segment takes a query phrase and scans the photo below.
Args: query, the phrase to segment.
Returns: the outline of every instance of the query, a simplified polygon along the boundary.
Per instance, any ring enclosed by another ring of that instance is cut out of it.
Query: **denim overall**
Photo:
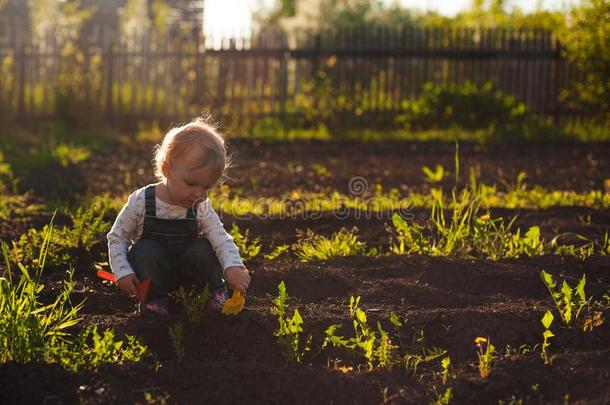
[[[181,285],[188,283],[194,283],[196,288],[202,290],[207,282],[211,292],[224,287],[224,281],[222,277],[222,267],[208,239],[198,237],[198,227],[195,212],[192,207],[187,210],[186,218],[180,219],[164,219],[156,217],[155,185],[151,185],[145,189],[145,214],[141,238],[131,248],[128,253],[128,260],[140,281],[149,276],[152,280],[148,294],[147,301],[168,297],[168,293],[175,290]]]

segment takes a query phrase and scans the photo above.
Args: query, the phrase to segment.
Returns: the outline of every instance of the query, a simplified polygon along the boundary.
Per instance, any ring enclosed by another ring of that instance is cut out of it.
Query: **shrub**
[[[419,99],[412,101],[405,101],[403,106],[406,112],[397,118],[397,123],[411,129],[447,129],[455,126],[467,130],[491,129],[498,138],[539,138],[543,136],[552,136],[556,130],[546,125],[540,120],[529,115],[525,104],[512,96],[504,94],[495,88],[492,82],[487,82],[479,86],[469,81],[461,85],[450,83],[441,84],[427,83],[423,85],[423,93]]]
[[[306,233],[298,232],[299,239],[292,247],[293,251],[299,259],[303,261],[326,260],[335,257],[345,256],[366,254],[366,243],[358,240],[357,231],[355,227],[350,230],[342,228],[328,237],[322,235],[318,235],[309,230]]]

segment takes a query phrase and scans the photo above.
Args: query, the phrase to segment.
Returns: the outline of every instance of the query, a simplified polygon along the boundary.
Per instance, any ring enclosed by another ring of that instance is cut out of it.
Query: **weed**
[[[416,328],[414,332],[410,348],[402,347],[405,352],[403,359],[403,364],[406,369],[411,371],[413,375],[417,375],[417,371],[419,366],[426,363],[429,363],[438,359],[447,354],[446,350],[436,347],[428,348],[426,345],[424,331],[420,328]]]
[[[507,257],[517,257],[524,256],[531,257],[543,254],[545,249],[540,237],[540,228],[537,226],[533,226],[528,229],[523,237],[521,237],[519,228],[509,243]]]
[[[549,355],[548,351],[549,345],[550,347],[549,339],[555,336],[550,329],[550,327],[554,319],[554,317],[551,312],[547,310],[541,320],[542,325],[545,329],[543,333],[543,340],[541,348],[541,356],[545,364],[552,364],[553,357]]]
[[[72,164],[76,164],[89,158],[91,152],[86,148],[82,146],[77,146],[66,144],[60,144],[51,149],[51,155],[55,161],[56,161],[63,167],[67,167]]]
[[[54,229],[51,242],[47,247],[47,255],[48,265],[55,267],[66,264],[75,264],[87,254],[100,239],[100,235],[109,228],[110,222],[104,221],[105,211],[95,206],[91,206],[85,209],[79,207],[75,213],[70,214],[72,226],[64,226]],[[23,262],[28,262],[33,260],[39,255],[38,246],[43,246],[42,242],[49,229],[49,225],[45,225],[41,230],[31,228],[16,241],[12,245],[12,257]]]
[[[90,368],[97,369],[100,365],[109,363],[116,364],[121,364],[131,361],[136,362],[140,361],[147,351],[146,346],[142,345],[134,336],[126,335],[126,341],[119,341],[115,340],[115,334],[114,330],[106,330],[99,334],[96,326],[88,326],[84,331],[80,333],[74,341],[69,343],[55,336],[52,339],[50,348],[45,357],[54,361],[75,372],[83,368]]]
[[[4,160],[4,155],[0,149],[0,192],[6,192],[17,193],[18,183],[19,185],[19,179],[15,175],[12,170],[11,165]]]
[[[610,244],[608,232],[606,231],[602,240],[593,240],[579,234],[567,232],[556,235],[550,242],[550,248],[554,254],[572,256],[583,260],[596,254],[603,256],[610,254]],[[559,245],[558,240],[566,236],[572,236],[580,241],[580,245],[577,246],[573,245]]]
[[[586,284],[586,277],[584,274],[575,288],[571,288],[565,280],[562,282],[562,286],[560,290],[557,289],[557,284],[553,279],[552,275],[542,270],[540,274],[542,280],[549,291],[563,322],[567,326],[571,326],[574,321],[578,319],[583,308],[590,303],[590,298],[587,300],[584,289]]]
[[[438,183],[442,181],[445,175],[445,171],[443,166],[439,164],[437,164],[434,171],[432,171],[429,167],[425,166],[422,169],[423,172],[425,176],[425,180],[428,182],[433,183]]]
[[[506,345],[505,350],[505,356],[511,356],[524,355],[535,351],[538,346],[537,344],[532,347],[532,346],[526,344],[522,344],[518,348],[514,348],[510,345]]]
[[[178,289],[178,294],[184,306],[186,312],[187,318],[192,326],[196,327],[200,325],[202,317],[210,295],[208,283],[207,282],[202,293],[196,293],[194,290],[187,294],[182,286]]]
[[[32,260],[34,264],[27,266],[17,258],[9,256],[11,252],[6,244],[2,243],[2,250],[7,276],[0,278],[0,351],[0,364],[11,361],[22,363],[37,361],[55,362],[74,371],[84,368],[95,368],[104,363],[122,363],[126,361],[139,361],[146,352],[146,347],[140,344],[134,337],[127,335],[126,341],[116,341],[113,330],[107,330],[100,334],[95,326],[89,326],[75,336],[69,333],[70,329],[77,326],[81,320],[79,313],[83,306],[83,302],[73,306],[69,298],[76,283],[72,280],[73,270],[69,271],[68,278],[58,296],[50,303],[44,304],[39,301],[40,295],[44,289],[41,278],[48,255],[52,238],[53,221],[45,229],[38,252],[37,258]],[[12,263],[16,263],[20,273],[19,277],[13,274]]]
[[[451,362],[451,359],[448,355],[441,360],[441,366],[442,370],[441,372],[442,382],[444,386],[447,382],[447,380],[449,375]]]
[[[595,311],[591,314],[586,316],[582,324],[582,328],[584,332],[590,332],[594,329],[600,326],[604,323],[603,313],[600,311]]]
[[[168,400],[170,397],[170,395],[166,393],[158,394],[154,394],[149,392],[145,392],[144,395],[144,404],[147,405],[166,405],[168,404]],[[138,405],[141,403],[139,401],[135,403]]]
[[[320,164],[315,163],[311,165],[311,167],[312,171],[318,176],[323,178],[326,177],[330,176],[330,172],[329,172],[328,168]]]
[[[452,388],[449,387],[445,389],[445,391],[441,393],[436,390],[436,387],[434,387],[433,392],[434,398],[432,402],[429,403],[432,405],[446,405],[450,404],[452,397]]]
[[[184,343],[183,323],[178,322],[168,328],[168,329],[172,344],[178,363],[181,363],[184,357],[185,352]]]
[[[25,193],[17,195],[4,194],[0,194],[0,220],[5,221],[14,220],[19,217],[35,215],[44,210],[44,206],[42,204],[34,203],[30,200],[30,193]]]
[[[0,348],[0,364],[8,361],[23,362],[29,362],[43,357],[50,344],[58,342],[53,337],[67,338],[67,328],[77,325],[81,319],[78,314],[84,303],[72,307],[69,298],[75,284],[72,280],[70,271],[68,280],[64,282],[64,287],[53,303],[45,305],[38,302],[38,297],[44,288],[40,281],[41,274],[44,267],[53,228],[52,223],[46,228],[37,262],[36,270],[34,274],[21,262],[9,257],[9,250],[6,244],[2,244],[3,257],[7,268],[6,272],[7,278],[0,278],[0,311],[2,315],[0,322]],[[21,274],[17,282],[11,266],[16,261]]]
[[[495,351],[495,347],[491,344],[490,339],[482,337],[477,337],[474,341],[476,345],[478,350],[477,354],[479,362],[478,367],[481,378],[484,379],[488,377],[491,372],[496,356]]]
[[[377,333],[372,327],[367,324],[367,318],[365,313],[359,306],[360,297],[350,296],[350,315],[353,319],[354,337],[348,338],[336,334],[336,331],[343,326],[339,324],[332,325],[325,331],[326,337],[322,347],[332,344],[333,346],[345,349],[355,357],[363,357],[366,361],[369,368],[378,367],[391,369],[396,362],[396,352],[397,346],[393,345],[389,336],[383,329],[378,321],[377,324]]]
[[[461,197],[452,192],[451,213],[450,217],[445,214],[445,204],[442,191],[434,188],[431,192],[433,200],[430,220],[423,225],[414,222],[410,224],[396,212],[391,219],[395,229],[388,228],[390,235],[390,252],[397,254],[416,254],[438,256],[456,255],[466,257],[484,256],[493,260],[525,256],[529,257],[541,254],[546,250],[540,236],[540,228],[533,226],[523,236],[520,229],[514,234],[511,230],[514,218],[506,224],[502,218],[492,219],[489,212],[479,216],[480,198],[468,190],[464,190]]]
[[[300,230],[297,234],[299,241],[292,245],[292,249],[298,258],[302,261],[325,260],[334,257],[356,255],[362,255],[366,253],[366,243],[358,240],[357,231],[355,227],[350,230],[342,228],[328,237],[321,235],[314,234],[310,229],[304,235]]]
[[[250,231],[251,230],[247,229],[242,233],[239,227],[235,222],[231,228],[230,233],[233,237],[235,243],[239,249],[241,257],[245,260],[249,260],[259,255],[261,248],[260,238],[258,237],[251,239],[250,236]]]
[[[385,193],[376,193],[371,199],[360,196],[346,195],[333,191],[328,193],[316,192],[288,191],[280,198],[258,198],[241,196],[234,192],[231,196],[222,194],[222,192],[213,190],[210,198],[216,210],[238,217],[243,217],[255,215],[269,217],[290,215],[319,214],[323,211],[335,211],[339,207],[360,212],[377,213],[411,209],[415,207],[430,208],[435,202],[431,193],[410,193],[408,197],[402,196],[398,189],[394,188]],[[509,191],[501,191],[494,185],[488,185],[476,182],[475,189],[470,189],[472,195],[476,195],[480,200],[480,207],[484,209],[495,208],[505,208],[514,209],[518,208],[541,209],[556,206],[575,206],[601,208],[610,207],[610,193],[603,193],[598,190],[579,192],[560,190],[547,190],[538,186],[527,190]],[[445,207],[452,208],[453,202],[443,195]],[[456,195],[462,195],[462,190],[457,190]],[[295,195],[300,196],[295,204]]]
[[[424,232],[424,227],[416,223],[410,224],[397,213],[392,216],[392,222],[394,226],[394,230],[388,230],[391,232],[390,241],[390,252],[397,254],[415,254],[426,255],[430,253],[431,247],[428,239]]]
[[[298,309],[295,309],[292,317],[288,318],[286,311],[288,296],[283,280],[278,286],[279,296],[273,300],[274,304],[273,313],[277,316],[278,322],[278,326],[274,333],[277,338],[277,342],[284,357],[290,362],[301,363],[306,352],[311,349],[312,336],[310,335],[303,340],[303,321]]]
[[[275,247],[272,252],[269,253],[264,255],[265,260],[274,260],[276,259],[283,254],[288,251],[289,247],[290,246],[286,244],[282,244]]]

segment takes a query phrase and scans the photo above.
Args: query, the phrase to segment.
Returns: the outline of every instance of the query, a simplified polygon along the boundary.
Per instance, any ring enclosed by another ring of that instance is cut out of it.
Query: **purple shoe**
[[[169,316],[169,302],[168,298],[160,298],[154,299],[140,304],[139,308],[139,312],[143,314],[152,314],[160,316],[165,317]]]
[[[226,286],[224,285],[210,293],[210,297],[208,301],[207,308],[212,309],[218,310],[222,309],[227,300],[231,298],[230,294]]]

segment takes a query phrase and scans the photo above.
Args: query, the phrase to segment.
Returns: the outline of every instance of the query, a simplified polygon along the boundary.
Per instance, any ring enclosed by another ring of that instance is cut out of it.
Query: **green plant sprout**
[[[474,341],[476,345],[478,350],[477,354],[479,362],[478,367],[480,375],[482,379],[486,379],[490,375],[496,356],[495,351],[495,347],[491,344],[490,339],[482,337],[477,337]]]
[[[413,375],[417,375],[417,370],[420,365],[434,361],[446,355],[448,351],[437,347],[427,347],[424,331],[421,327],[415,329],[412,339],[411,346],[409,349],[403,347],[405,353],[402,359],[405,369],[412,372]]]
[[[441,393],[437,391],[436,387],[433,388],[433,393],[434,397],[432,402],[430,402],[430,405],[449,405],[451,401],[452,397],[452,388],[448,387]]]
[[[448,355],[441,360],[441,370],[442,368],[441,375],[443,385],[446,385],[449,375],[450,371],[451,359]]]
[[[109,229],[110,223],[103,220],[106,213],[104,207],[90,206],[83,210],[81,206],[73,213],[69,213],[73,226],[64,226],[53,229],[51,242],[47,247],[47,264],[54,267],[66,264],[76,264],[80,258],[87,254],[100,240],[99,236]],[[12,241],[12,249],[11,256],[21,262],[32,262],[39,254],[38,247],[42,246],[42,242],[49,229],[49,225],[45,225],[41,230],[31,228],[16,241]]]
[[[514,258],[522,256],[532,256],[542,254],[545,250],[544,244],[540,237],[540,228],[535,226],[529,228],[525,234],[521,236],[521,229],[512,234],[511,229],[515,217],[506,224],[502,218],[492,219],[489,212],[480,215],[480,199],[469,190],[464,190],[461,197],[452,192],[452,213],[448,216],[444,215],[446,209],[441,189],[432,189],[433,202],[430,219],[422,225],[415,222],[409,223],[396,212],[392,218],[393,229],[388,227],[390,235],[390,252],[396,254],[413,254],[437,256],[444,256],[455,255],[468,258],[481,256],[496,260],[503,258]]]
[[[183,359],[185,354],[184,341],[183,324],[179,322],[169,327],[168,330],[172,343],[173,348],[177,359],[178,363],[181,363]]]
[[[42,303],[40,297],[45,287],[41,281],[52,239],[53,219],[46,227],[40,245],[37,250],[38,256],[27,266],[16,257],[10,257],[11,251],[6,243],[1,245],[5,268],[5,277],[0,277],[0,363],[12,362],[25,363],[39,361],[59,364],[74,371],[84,368],[96,368],[102,364],[109,363],[121,364],[127,361],[140,361],[147,349],[132,336],[126,335],[126,341],[116,341],[113,330],[107,330],[100,333],[95,326],[89,326],[74,336],[69,330],[79,326],[82,319],[79,314],[85,302],[72,306],[70,298],[75,286],[72,268],[68,273],[68,279],[63,281],[63,287],[56,298],[49,303]],[[11,263],[15,263],[20,272],[19,278],[14,273]]]
[[[606,231],[602,240],[596,240],[588,238],[582,235],[570,232],[567,232],[556,235],[550,242],[550,248],[554,254],[572,256],[583,260],[596,254],[603,256],[606,256],[610,254],[610,244],[608,232]],[[559,239],[566,236],[573,236],[583,243],[578,246],[561,244],[558,243]]]
[[[584,274],[575,288],[571,288],[565,280],[562,283],[561,289],[559,291],[557,284],[553,279],[552,275],[542,270],[540,274],[542,280],[548,289],[563,322],[567,326],[571,326],[574,321],[578,319],[582,310],[590,302],[591,298],[587,299],[585,294],[586,276]]]
[[[302,261],[326,260],[335,257],[366,254],[366,243],[358,240],[357,229],[355,227],[350,230],[342,228],[328,237],[321,235],[314,234],[310,229],[304,234],[300,230],[296,235],[300,238],[296,243],[292,245],[292,249],[296,256]]]
[[[186,314],[190,324],[194,327],[198,327],[200,325],[204,311],[210,295],[208,282],[201,293],[196,293],[194,290],[187,294],[182,286],[178,289],[178,295],[184,306]]]
[[[524,355],[533,352],[537,349],[538,345],[538,344],[532,346],[525,344],[521,344],[518,348],[514,348],[510,345],[506,345],[505,350],[505,354],[503,355],[507,357],[511,356]]]
[[[275,247],[270,253],[264,254],[265,255],[263,257],[267,260],[274,260],[276,259],[289,250],[289,245],[285,244],[283,244]]]
[[[251,230],[247,229],[242,233],[239,227],[236,223],[233,223],[231,228],[230,233],[233,238],[235,243],[239,249],[241,257],[245,260],[249,260],[254,258],[259,255],[261,249],[261,245],[260,238],[258,237],[251,239],[250,236],[250,231]]]
[[[335,211],[339,207],[368,212],[386,212],[400,209],[429,208],[435,203],[432,194],[411,192],[408,196],[401,195],[400,189],[392,188],[386,192],[375,193],[372,198],[342,194],[336,191],[322,192],[303,192],[299,190],[289,191],[278,198],[267,197],[263,199],[243,196],[236,192],[231,195],[215,194],[210,197],[215,210],[235,216],[252,215],[278,216],[287,213],[302,214],[310,212],[318,214],[323,211]],[[474,187],[471,185],[464,189],[480,198],[480,205],[482,209],[498,208],[519,209],[517,208],[541,209],[557,206],[572,206],[589,207],[601,209],[610,207],[610,194],[597,190],[582,192],[563,190],[548,190],[538,186],[522,191],[500,191],[496,185],[482,184],[475,179]],[[452,209],[453,203],[450,196],[443,196],[445,207]],[[115,209],[120,209],[120,202],[112,204]],[[295,206],[294,195],[298,196],[299,203]],[[456,190],[456,195],[462,195],[463,190]]]
[[[126,362],[139,362],[147,352],[147,347],[140,343],[134,336],[126,335],[126,341],[119,341],[115,340],[115,332],[111,329],[99,333],[96,326],[88,325],[76,338],[73,342],[68,342],[56,336],[52,337],[52,342],[50,346],[50,350],[45,354],[45,359],[53,361],[75,372],[84,368],[96,369],[103,364],[122,364]]]
[[[434,171],[432,171],[429,167],[425,166],[421,168],[425,176],[425,180],[428,182],[433,183],[438,183],[442,181],[445,175],[445,171],[443,166],[439,164],[437,164]]]
[[[274,333],[277,338],[277,342],[283,355],[289,362],[293,362],[299,364],[302,362],[304,356],[311,348],[312,336],[310,335],[303,339],[303,321],[298,309],[295,309],[291,318],[288,318],[286,311],[287,307],[288,296],[284,282],[282,280],[278,286],[278,297],[274,299],[273,313],[277,316],[278,322],[278,326]]]
[[[551,312],[547,310],[541,320],[542,325],[545,329],[543,332],[543,340],[541,348],[541,357],[544,361],[545,364],[552,364],[553,357],[549,355],[548,349],[550,345],[549,339],[555,336],[550,329],[550,327],[554,319],[554,317]]]
[[[363,357],[366,361],[369,369],[376,367],[391,369],[396,361],[396,352],[397,346],[393,345],[389,336],[382,328],[380,323],[377,321],[377,332],[367,324],[367,318],[365,312],[359,307],[360,297],[351,296],[349,310],[352,321],[355,336],[348,338],[336,334],[337,330],[343,326],[340,324],[333,324],[325,330],[326,337],[323,344],[323,348],[329,344],[339,348],[345,349],[355,357]]]

